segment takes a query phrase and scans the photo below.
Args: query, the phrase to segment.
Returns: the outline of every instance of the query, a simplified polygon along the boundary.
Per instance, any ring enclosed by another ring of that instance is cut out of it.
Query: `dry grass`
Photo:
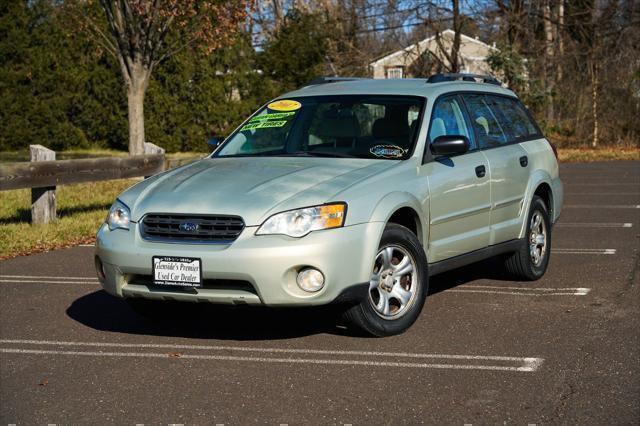
[[[558,153],[560,162],[586,162],[603,161],[626,160],[640,160],[640,149],[636,148],[610,148],[590,149],[568,148],[559,148]]]
[[[108,210],[117,195],[137,181],[136,180],[119,180],[60,186],[56,190],[58,219],[54,222],[46,225],[33,225],[29,224],[31,197],[29,189],[0,191],[0,259],[2,259],[84,243],[93,242],[97,229],[104,220]]]

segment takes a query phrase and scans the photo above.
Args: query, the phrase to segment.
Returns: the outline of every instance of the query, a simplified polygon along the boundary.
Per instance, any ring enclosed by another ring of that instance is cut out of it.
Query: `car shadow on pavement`
[[[499,257],[492,258],[434,276],[430,280],[428,295],[432,295],[476,280],[487,279],[497,281],[513,281],[515,278],[508,274],[504,267],[504,261]]]
[[[70,318],[96,330],[132,334],[203,339],[236,340],[273,340],[294,338],[324,333],[354,336],[361,336],[356,332],[339,325],[336,320],[339,316],[339,308],[334,306],[305,308],[290,308],[284,309],[241,306],[230,306],[184,303],[166,303],[167,319],[160,322],[147,319],[137,314],[122,300],[100,290],[81,297],[74,301],[66,312]]]
[[[252,341],[287,339],[325,333],[355,337],[368,337],[351,328],[346,327],[339,323],[340,311],[343,307],[331,305],[320,307],[292,308],[271,308],[183,303],[166,303],[167,319],[160,322],[146,319],[135,312],[123,301],[101,290],[79,297],[66,311],[70,318],[96,330],[130,334],[207,339]],[[468,282],[482,279],[501,280],[513,280],[506,273],[497,260],[490,259],[433,277],[430,281],[429,294],[435,294]]]

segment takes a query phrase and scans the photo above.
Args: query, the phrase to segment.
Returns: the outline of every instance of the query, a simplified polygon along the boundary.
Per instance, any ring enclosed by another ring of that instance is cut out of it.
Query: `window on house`
[[[403,69],[400,67],[395,67],[393,68],[388,68],[387,71],[387,78],[390,79],[396,79],[403,78]]]

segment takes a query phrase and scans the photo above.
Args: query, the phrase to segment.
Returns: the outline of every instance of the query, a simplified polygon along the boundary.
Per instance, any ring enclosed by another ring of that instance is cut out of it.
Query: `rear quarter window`
[[[487,96],[489,105],[496,113],[496,116],[501,123],[503,130],[506,132],[508,140],[511,142],[520,141],[541,135],[539,131],[526,109],[518,99],[498,96]]]

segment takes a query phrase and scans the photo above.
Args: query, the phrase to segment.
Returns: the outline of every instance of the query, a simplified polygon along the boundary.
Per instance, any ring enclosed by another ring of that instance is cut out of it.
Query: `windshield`
[[[314,156],[389,159],[405,159],[410,155],[416,138],[425,99],[420,97],[359,95],[341,95],[291,98],[274,101],[263,108],[234,133],[214,155],[218,157],[243,156]]]

